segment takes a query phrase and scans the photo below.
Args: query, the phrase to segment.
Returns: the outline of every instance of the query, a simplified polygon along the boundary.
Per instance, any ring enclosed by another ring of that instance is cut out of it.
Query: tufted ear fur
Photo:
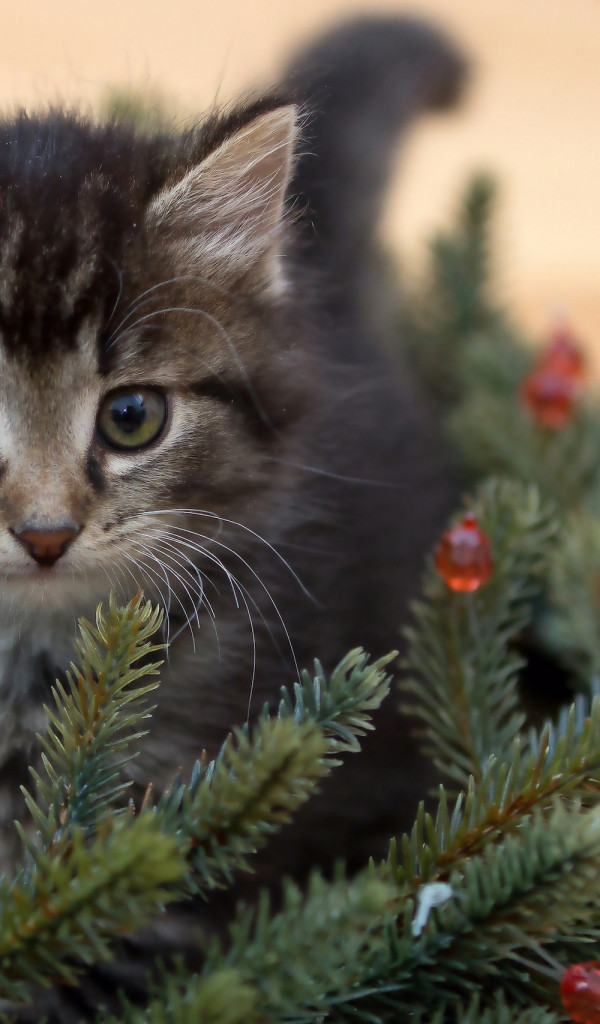
[[[296,106],[288,105],[263,114],[225,140],[206,158],[188,171],[180,180],[164,189],[151,202],[147,214],[148,228],[164,231],[179,263],[229,284],[251,274],[253,281],[276,292],[283,288],[279,251],[285,195],[291,172],[293,151],[296,134]]]

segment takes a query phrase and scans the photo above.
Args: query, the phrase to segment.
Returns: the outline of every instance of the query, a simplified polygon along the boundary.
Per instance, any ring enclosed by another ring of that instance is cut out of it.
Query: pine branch
[[[206,988],[226,971],[232,971],[232,991],[223,994],[223,1019],[235,1021],[238,988],[245,994],[244,1013],[248,1023],[268,1020],[307,1024],[319,1013],[335,1024],[415,1019],[461,1020],[455,1010],[469,1004],[467,1021],[506,1021],[508,1004],[515,1020],[549,1023],[557,1019],[551,1008],[556,1005],[561,966],[556,957],[585,954],[588,944],[600,939],[600,914],[597,897],[600,862],[600,808],[583,814],[556,806],[548,818],[537,815],[524,822],[519,832],[466,863],[450,877],[452,898],[432,913],[420,935],[413,935],[414,903],[409,892],[392,886],[384,867],[374,868],[348,884],[340,877],[330,884],[315,876],[304,898],[294,886],[285,887],[283,910],[270,918],[266,900],[256,915],[241,910],[227,951],[213,945],[203,975],[167,977],[153,998],[150,1012],[129,1008],[122,1022],[133,1024],[189,1021],[173,1007],[202,1006]],[[530,1009],[532,997],[541,1001],[539,1010]],[[499,988],[504,992],[506,1007],[498,996]]]
[[[173,830],[184,843],[194,876],[192,891],[202,891],[231,880],[233,871],[248,868],[247,856],[263,846],[273,832],[289,820],[297,808],[314,792],[319,781],[340,763],[338,754],[359,749],[358,737],[371,728],[370,713],[378,707],[389,691],[389,678],[383,670],[395,656],[395,652],[372,663],[360,649],[350,652],[332,673],[328,682],[318,661],[314,678],[304,671],[301,683],[294,684],[293,697],[283,688],[276,718],[271,718],[267,707],[253,730],[237,729],[225,744],[216,760],[205,766],[198,762],[186,787],[179,778],[157,805],[155,812],[165,829]]]
[[[136,930],[161,910],[165,901],[172,898],[172,886],[181,880],[186,870],[185,859],[175,839],[162,833],[150,815],[146,814],[135,819],[128,817],[106,819],[90,843],[86,829],[72,825],[68,841],[65,837],[47,853],[29,845],[33,866],[18,875],[15,881],[2,880],[0,884],[0,999],[27,1000],[25,985],[46,985],[76,981],[81,965],[111,958],[110,941],[115,935]]]
[[[220,993],[219,1018],[232,1024],[270,1020],[309,1021],[314,1024],[315,1014],[328,1012],[331,990],[348,995],[354,986],[356,966],[366,947],[383,948],[385,942],[380,924],[394,893],[390,884],[363,874],[349,884],[338,871],[338,878],[329,884],[317,875],[311,877],[306,895],[289,882],[284,888],[283,908],[277,915],[270,915],[266,893],[257,913],[242,908],[231,930],[231,946],[225,953],[218,944],[212,945],[203,974],[190,977],[180,973],[162,978],[148,1009],[140,1011],[131,1007],[118,1019],[121,1024],[187,1024],[204,1017],[205,1008],[213,1002],[215,992]],[[187,1006],[194,1006],[199,1017],[187,1017]],[[222,989],[222,978],[230,978],[230,988]],[[100,1018],[107,1024],[118,1018]]]
[[[451,811],[444,788],[440,787],[437,810],[432,816],[421,803],[413,830],[397,843],[393,840],[388,863],[393,876],[399,885],[409,885],[414,891],[424,883],[448,879],[453,871],[459,870],[463,862],[481,853],[487,845],[500,842],[506,834],[520,829],[524,821],[535,812],[550,811],[557,796],[595,804],[600,796],[600,699],[595,699],[590,709],[581,698],[562,713],[556,726],[549,722],[538,734],[533,729],[526,738],[515,738],[511,754],[505,762],[491,756],[479,784],[471,778],[466,793],[460,794]]]
[[[550,500],[564,511],[586,508],[596,514],[600,508],[600,421],[595,410],[582,403],[572,423],[557,431],[551,431],[537,424],[522,405],[520,393],[524,377],[533,364],[533,354],[524,349],[519,360],[508,356],[502,347],[497,347],[495,364],[510,362],[510,375],[505,365],[503,372],[507,386],[501,390],[497,382],[503,378],[498,376],[492,389],[472,371],[473,363],[465,363],[465,398],[456,406],[448,420],[450,435],[471,477],[480,478],[491,474],[508,476],[537,485],[544,499]]]
[[[465,787],[470,776],[480,782],[490,755],[504,759],[525,719],[518,706],[517,677],[523,663],[510,646],[529,620],[533,598],[539,592],[541,575],[558,526],[550,510],[542,504],[535,488],[507,481],[490,481],[482,487],[472,507],[479,524],[490,539],[496,568],[492,580],[473,594],[452,593],[430,564],[425,582],[426,602],[413,606],[416,627],[405,630],[409,645],[406,667],[411,674],[400,686],[413,700],[402,709],[418,718],[424,725],[424,749],[441,769]]]
[[[389,692],[390,678],[383,670],[397,657],[397,650],[371,663],[366,653],[359,648],[349,652],[332,672],[328,682],[320,662],[315,659],[315,674],[313,678],[305,669],[302,673],[301,683],[294,683],[293,698],[286,688],[282,688],[278,712],[278,718],[292,717],[299,724],[310,720],[318,724],[334,744],[330,749],[342,752],[356,752],[361,748],[357,739],[373,728],[370,713],[378,708]]]
[[[141,814],[106,814],[111,802],[125,791],[118,774],[133,755],[128,744],[140,737],[139,722],[148,712],[145,697],[156,684],[132,685],[159,667],[147,658],[156,649],[148,640],[160,624],[160,616],[138,597],[122,610],[112,602],[106,615],[99,609],[96,628],[81,623],[80,668],[72,667],[68,689],[58,684],[55,693],[56,711],[49,716],[48,737],[42,737],[48,781],[38,777],[39,804],[28,794],[28,803],[39,830],[36,842],[18,825],[29,856],[29,866],[0,892],[0,998],[23,1000],[30,986],[62,981],[74,984],[83,966],[111,957],[111,937],[140,927],[167,902],[222,882],[235,869],[246,865],[246,858],[307,799],[320,779],[339,763],[340,752],[358,749],[358,739],[370,726],[370,715],[390,689],[384,669],[394,654],[371,664],[362,651],[351,652],[333,673],[330,686],[319,664],[313,680],[305,673],[292,698],[283,691],[275,718],[266,709],[254,729],[236,729],[215,761],[207,765],[199,762],[187,787],[177,781],[154,808],[149,794]],[[218,996],[209,982],[202,998],[206,1012]],[[238,1006],[247,1006],[242,980]],[[143,657],[142,667],[132,667]]]
[[[398,930],[387,929],[388,946],[383,955],[376,949],[370,972],[365,971],[361,980],[363,991],[351,996],[350,1005],[333,1006],[329,1019],[337,1024],[356,1019],[367,1021],[403,1019],[421,1006],[437,1007],[478,995],[483,1010],[499,986],[511,1003],[527,1007],[536,997],[551,1006],[558,1002],[558,983],[562,968],[556,956],[585,957],[589,944],[600,939],[600,915],[597,908],[598,874],[600,863],[600,809],[584,814],[569,814],[558,805],[550,819],[536,817],[524,823],[518,835],[509,836],[501,846],[489,847],[482,857],[471,860],[451,876],[452,898],[432,913],[424,930],[416,940],[412,934],[413,905],[410,899],[398,917]]]
[[[155,815],[163,828],[178,836],[184,845],[189,869],[193,872],[186,884],[185,893],[201,892],[232,880],[234,870],[248,870],[247,856],[265,844],[271,834],[291,819],[293,813],[315,791],[318,781],[328,774],[334,764],[328,757],[329,745],[321,730],[310,722],[298,725],[291,719],[278,721],[266,719],[257,724],[250,737],[244,730],[235,730],[215,761],[206,767],[197,764],[188,787],[178,780],[157,805]]]
[[[49,849],[77,824],[93,830],[102,813],[123,797],[129,783],[121,781],[123,769],[135,754],[128,746],[145,734],[139,725],[152,711],[144,697],[158,686],[157,680],[134,687],[140,679],[156,674],[161,662],[148,662],[149,656],[163,647],[149,642],[161,624],[162,614],[143,601],[141,593],[124,608],[118,608],[112,595],[107,613],[98,608],[95,627],[82,619],[79,623],[81,638],[76,643],[80,666],[72,664],[66,687],[58,681],[53,691],[55,710],[47,709],[49,723],[47,733],[38,737],[42,746],[45,778],[32,769],[37,791],[37,799],[24,789],[27,806],[34,820],[42,844]],[[142,666],[133,667],[144,658]]]
[[[495,191],[494,182],[487,176],[479,175],[470,183],[459,206],[456,225],[452,233],[438,234],[432,243],[426,279],[405,299],[401,316],[401,338],[410,348],[411,358],[428,390],[442,404],[454,404],[463,390],[462,353],[469,348],[470,340],[483,334],[504,337],[507,333],[502,316],[490,297],[489,244],[490,225]]]
[[[411,1015],[411,1024],[462,1024],[560,1024],[564,1019],[563,1015],[541,1006],[536,1006],[525,1009],[520,1009],[506,1002],[501,990],[499,990],[494,1005],[482,1009],[480,997],[476,994],[469,1003],[458,1003],[454,1000],[443,1004],[433,1012],[428,1008],[420,1008]]]

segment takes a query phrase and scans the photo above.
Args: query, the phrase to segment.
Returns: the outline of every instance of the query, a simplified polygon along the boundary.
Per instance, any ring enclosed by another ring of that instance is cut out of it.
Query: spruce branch
[[[309,796],[332,767],[327,739],[319,728],[309,721],[299,726],[292,720],[265,719],[257,724],[250,736],[244,729],[236,729],[224,745],[217,759],[204,768],[198,764],[187,787],[178,779],[156,806],[155,815],[162,827],[176,834],[183,843],[191,873],[186,888],[187,893],[201,892],[232,880],[234,870],[248,870],[247,857],[265,843],[273,832],[290,820],[293,813]]]
[[[477,592],[469,594],[451,592],[430,563],[425,576],[425,600],[412,608],[417,625],[406,630],[408,653],[405,665],[411,675],[401,683],[401,691],[412,699],[403,709],[423,722],[424,749],[446,773],[465,787],[471,775],[480,782],[491,754],[503,760],[525,720],[518,703],[517,678],[523,663],[510,646],[529,620],[533,599],[540,589],[540,580],[558,528],[553,512],[542,502],[536,489],[516,482],[492,480],[483,485],[471,506],[482,529],[490,539],[495,565],[494,578]]]
[[[349,998],[355,986],[364,950],[384,948],[385,940],[381,925],[394,896],[390,882],[374,878],[364,873],[348,883],[339,869],[334,882],[326,882],[317,874],[311,875],[305,895],[292,882],[284,885],[282,910],[274,915],[270,913],[268,897],[264,894],[257,912],[242,907],[231,929],[231,941],[227,951],[218,943],[213,944],[202,973],[191,977],[179,971],[162,978],[148,1007],[141,1011],[131,1007],[118,1018],[119,1024],[187,1024],[200,1018],[186,1016],[188,1005],[203,1010],[220,992],[219,1018],[232,1024],[284,1020],[314,1024],[315,1014],[331,1012],[332,998]],[[230,978],[230,987],[224,990],[220,983],[223,978]],[[117,1018],[102,1018],[103,1024],[116,1024]]]
[[[492,334],[500,336],[506,333],[502,317],[490,295],[490,224],[496,188],[489,175],[480,174],[473,178],[459,204],[454,231],[438,234],[431,243],[429,263],[425,277],[405,299],[401,315],[401,336],[410,348],[411,356],[421,378],[434,398],[443,405],[452,404],[460,397],[463,388],[462,353],[468,349],[471,338]]]
[[[361,748],[357,739],[373,728],[370,713],[378,708],[389,692],[391,678],[383,671],[396,657],[398,652],[394,651],[372,662],[362,649],[358,648],[349,652],[332,672],[328,681],[319,660],[315,660],[315,673],[312,677],[307,670],[302,671],[301,682],[293,685],[293,697],[286,688],[282,688],[278,712],[278,718],[292,717],[299,724],[310,720],[318,724],[333,744],[331,750],[342,752],[356,752]]]
[[[511,373],[503,372],[507,387],[500,390],[497,379],[494,388],[490,388],[472,372],[473,362],[466,364],[465,396],[448,417],[448,428],[453,442],[471,476],[479,479],[491,474],[508,476],[535,484],[545,499],[549,499],[564,512],[584,508],[597,514],[600,507],[600,421],[594,409],[582,403],[572,423],[557,431],[551,431],[538,425],[523,407],[520,398],[520,389],[526,373],[533,365],[534,353],[523,348],[520,359],[511,359]],[[508,359],[502,348],[497,348],[495,364]]]
[[[482,1010],[494,1000],[494,993],[500,986],[509,1002],[526,1008],[536,998],[552,1008],[558,1001],[558,983],[562,969],[560,958],[583,957],[600,937],[597,872],[600,865],[600,809],[585,813],[570,812],[557,805],[549,819],[538,815],[526,820],[518,834],[508,836],[501,845],[488,847],[481,858],[471,859],[450,877],[454,896],[431,914],[422,934],[415,939],[411,929],[414,903],[398,894],[398,928],[385,930],[389,945],[374,950],[369,972],[369,952],[361,959],[364,967],[359,990],[351,995],[349,1004],[333,1004],[329,1019],[338,1024],[355,1019],[366,1021],[402,1019],[423,1006],[438,1007],[477,997]]]
[[[507,1002],[500,989],[493,1004],[483,1008],[478,993],[468,1003],[458,1002],[454,999],[446,1003],[442,1003],[435,1011],[424,1007],[417,1009],[411,1017],[411,1024],[448,1024],[560,1024],[564,1019],[562,1014],[542,1006],[534,1006],[526,1009],[518,1008]]]
[[[558,795],[565,800],[595,804],[600,794],[600,699],[596,698],[590,708],[581,697],[569,708],[563,711],[557,724],[548,723],[538,732],[532,731],[525,737],[516,737],[506,762],[490,756],[480,783],[470,778],[466,792],[460,794],[451,809],[444,788],[440,787],[437,808],[433,815],[421,803],[413,829],[398,842],[392,841],[388,863],[392,874],[399,885],[409,885],[415,891],[421,885],[432,881],[445,880],[467,860],[482,853],[487,845],[501,842],[505,835],[520,829],[527,818],[537,812],[550,812]]]
[[[158,613],[138,598],[119,610],[112,599],[106,615],[99,608],[96,627],[81,623],[80,667],[71,669],[68,688],[56,684],[56,711],[49,715],[48,736],[42,737],[48,781],[37,775],[39,802],[28,794],[28,804],[39,830],[34,840],[18,825],[29,857],[28,866],[0,892],[0,998],[25,999],[27,986],[58,980],[74,984],[82,966],[111,957],[111,937],[140,927],[166,903],[224,882],[269,835],[286,821],[338,761],[340,752],[358,749],[358,739],[370,726],[370,715],[390,689],[384,669],[394,654],[372,664],[360,649],[349,654],[333,673],[330,685],[318,663],[314,679],[305,673],[292,698],[284,693],[272,718],[266,708],[254,728],[235,729],[214,762],[197,764],[188,787],[178,779],[154,807],[150,793],[139,813],[122,814],[110,804],[125,791],[119,774],[132,755],[129,744],[140,737],[139,722],[148,712],[145,697],[156,684],[138,685],[141,678],[159,667],[148,658],[157,648],[149,641],[161,621]],[[211,981],[197,1005],[216,1007],[216,988]],[[242,979],[238,1006],[248,1006],[246,982]]]
[[[227,950],[217,943],[210,950],[203,973],[189,977],[181,973],[165,979],[151,1001],[150,1012],[128,1008],[122,1024],[186,1023],[190,1019],[172,1008],[203,1005],[206,986],[229,971],[233,980],[231,991],[223,994],[223,1019],[235,1021],[238,988],[245,994],[244,1010],[246,1022],[277,1021],[306,1024],[321,1013],[334,1024],[412,1019],[442,1021],[463,1019],[456,1011],[466,1005],[467,1021],[505,1021],[509,1004],[517,1021],[554,1022],[562,957],[585,955],[589,945],[600,938],[597,879],[600,866],[600,808],[583,813],[556,805],[549,816],[532,815],[518,831],[451,874],[452,899],[432,912],[420,936],[413,935],[414,902],[411,891],[393,884],[383,864],[347,882],[339,875],[331,884],[314,875],[304,897],[292,884],[285,887],[282,911],[271,917],[266,897],[257,913],[241,909]],[[532,999],[540,1000],[540,1009],[531,1008]]]
[[[247,857],[265,843],[274,830],[290,820],[295,810],[313,794],[320,780],[339,764],[339,754],[360,749],[358,740],[371,726],[370,716],[389,692],[390,680],[384,669],[396,655],[396,651],[373,662],[358,648],[347,655],[327,679],[321,665],[316,661],[314,677],[305,671],[290,695],[284,687],[274,718],[266,707],[254,728],[236,729],[211,764],[197,763],[187,786],[178,778],[156,806],[155,813],[166,829],[174,830],[184,843],[194,876],[192,891],[199,892],[231,880],[234,869],[248,869]]]
[[[136,930],[161,910],[165,901],[172,898],[172,886],[183,878],[186,870],[185,858],[175,839],[162,832],[150,814],[134,818],[121,816],[105,819],[90,842],[87,830],[78,825],[72,825],[69,837],[46,852],[30,845],[33,864],[13,881],[0,881],[0,999],[27,1000],[24,983],[38,985],[76,982],[82,964],[111,959],[110,940],[116,935]]]
[[[122,798],[129,784],[121,779],[124,766],[136,755],[128,747],[146,733],[139,726],[152,711],[145,698],[159,683],[152,681],[136,686],[140,680],[156,674],[161,662],[149,662],[148,657],[164,647],[149,643],[162,622],[162,613],[143,601],[141,593],[122,609],[117,607],[114,596],[110,598],[108,612],[98,607],[95,626],[83,619],[79,623],[80,639],[75,642],[80,664],[72,663],[65,687],[59,680],[53,690],[55,710],[46,708],[49,723],[46,735],[40,735],[45,776],[32,769],[38,798],[24,789],[25,798],[43,846],[50,848],[77,824],[93,830],[102,813]]]

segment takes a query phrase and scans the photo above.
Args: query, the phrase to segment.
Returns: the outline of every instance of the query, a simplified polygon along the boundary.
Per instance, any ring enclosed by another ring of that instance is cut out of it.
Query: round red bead
[[[569,377],[581,384],[584,380],[586,371],[586,362],[584,354],[571,332],[565,327],[560,327],[554,331],[547,346],[540,353],[540,366],[559,375]]]
[[[478,525],[474,516],[470,514],[465,517],[461,523],[445,532],[442,537],[435,555],[435,561],[438,572],[451,590],[458,592],[472,592],[488,581],[492,575],[494,570],[490,542]]]
[[[521,394],[523,403],[533,417],[540,425],[553,430],[560,430],[569,424],[573,417],[580,388],[577,380],[569,376],[557,373],[552,369],[542,366],[530,373],[524,381]]]
[[[563,1005],[570,1017],[580,1024],[600,1024],[600,962],[591,961],[574,965],[566,969],[561,979],[560,992]]]

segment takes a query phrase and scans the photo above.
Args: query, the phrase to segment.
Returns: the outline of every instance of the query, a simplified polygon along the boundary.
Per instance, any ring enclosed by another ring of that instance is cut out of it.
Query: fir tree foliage
[[[429,262],[422,280],[409,291],[402,314],[402,330],[423,383],[445,413],[454,448],[460,455],[463,471],[471,480],[493,476],[508,476],[536,484],[542,495],[564,510],[587,508],[597,514],[600,507],[600,420],[591,400],[583,400],[572,423],[561,431],[549,431],[534,421],[521,400],[522,383],[535,362],[535,351],[495,299],[490,258],[495,186],[489,177],[481,175],[473,179],[462,200],[454,229],[433,239]]]
[[[26,986],[74,982],[85,965],[111,958],[110,939],[138,928],[170,902],[229,881],[235,868],[245,868],[248,856],[306,800],[324,774],[340,763],[339,754],[358,749],[358,738],[371,727],[370,715],[390,689],[385,669],[395,653],[372,663],[361,651],[351,652],[332,674],[331,687],[318,663],[314,678],[305,672],[291,695],[284,693],[272,717],[266,708],[255,727],[235,730],[214,761],[199,760],[187,785],[179,778],[156,804],[150,786],[140,810],[126,803],[122,773],[135,753],[135,742],[144,734],[140,726],[149,715],[148,694],[155,688],[158,663],[151,658],[160,647],[150,642],[162,618],[140,595],[122,609],[111,599],[107,613],[99,609],[95,625],[81,621],[78,665],[73,664],[66,685],[57,684],[46,736],[40,737],[44,753],[44,772],[33,772],[37,792],[25,794],[36,830],[34,838],[20,825],[26,853],[26,865],[0,888],[0,999],[24,1000],[29,990]]]
[[[152,709],[145,698],[159,685],[155,678],[161,662],[148,660],[150,656],[163,649],[163,645],[152,645],[150,639],[160,627],[163,615],[138,595],[128,606],[120,610],[111,596],[107,613],[98,608],[95,626],[85,621],[80,622],[80,639],[75,642],[80,665],[72,663],[66,686],[58,681],[52,691],[55,709],[46,708],[49,723],[47,733],[39,737],[42,747],[43,775],[32,769],[38,798],[26,792],[26,800],[43,846],[47,848],[69,835],[74,825],[93,828],[103,811],[117,806],[128,785],[122,778],[125,767],[136,754],[129,748],[146,733],[140,728]],[[133,685],[144,679],[143,686]]]
[[[490,754],[503,759],[524,722],[517,691],[518,674],[524,663],[511,646],[531,618],[533,600],[541,588],[541,578],[557,536],[558,522],[551,506],[541,501],[537,490],[511,481],[490,481],[481,488],[471,508],[491,543],[496,568],[491,582],[473,594],[451,593],[431,562],[427,568],[424,589],[426,600],[413,608],[416,625],[406,631],[409,646],[406,667],[411,675],[402,683],[402,690],[413,698],[405,708],[424,723],[424,750],[433,757],[437,765],[464,787],[471,776],[480,782]]]

